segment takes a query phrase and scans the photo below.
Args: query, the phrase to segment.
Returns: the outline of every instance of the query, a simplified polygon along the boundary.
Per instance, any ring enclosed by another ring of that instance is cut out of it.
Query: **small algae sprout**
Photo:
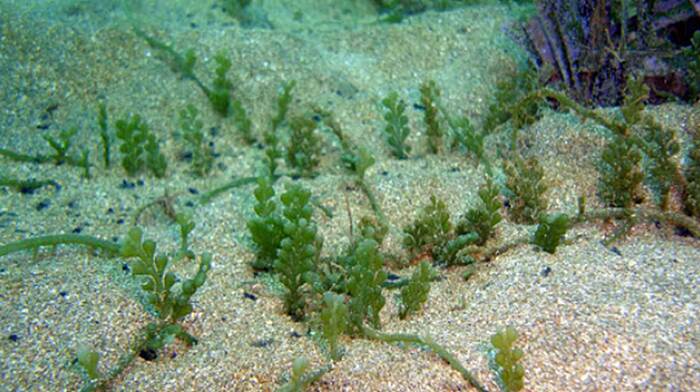
[[[440,125],[438,114],[438,106],[436,102],[440,95],[440,92],[435,82],[431,80],[424,83],[420,86],[421,99],[421,103],[424,108],[424,121],[426,128],[426,133],[428,137],[428,141],[429,151],[434,154],[439,153],[442,148],[444,131]]]
[[[688,180],[686,196],[684,201],[687,212],[691,215],[697,218],[700,218],[700,132],[697,132],[694,137],[693,143],[688,156],[688,162],[685,168],[684,176]],[[700,46],[700,34],[698,40]]]
[[[120,119],[115,124],[117,130],[116,137],[122,141],[119,150],[122,155],[122,166],[129,176],[133,176],[139,173],[144,164],[143,153],[144,155],[143,145],[148,131],[142,124],[140,116],[134,115],[127,119]]]
[[[232,65],[230,59],[223,53],[217,53],[214,57],[214,61],[216,62],[215,77],[213,80],[212,85],[205,93],[215,111],[223,117],[227,117],[229,115],[231,107],[231,95],[233,87],[233,83],[227,78],[227,74]]]
[[[287,146],[287,153],[286,160],[288,165],[296,170],[297,175],[304,177],[312,177],[314,174],[314,169],[319,165],[319,156],[321,152],[320,141],[316,131],[317,125],[313,119],[306,116],[297,116],[290,120],[290,127],[289,142]]]
[[[312,218],[312,207],[310,203],[311,192],[299,185],[294,185],[289,187],[285,193],[281,195],[280,199],[283,205],[282,220],[284,231],[284,237],[281,241],[273,266],[286,290],[284,301],[286,312],[296,320],[302,320],[305,315],[306,300],[301,288],[307,283],[312,284],[319,280],[316,274],[316,266],[320,253],[323,241]]]
[[[648,161],[648,174],[649,182],[656,191],[658,198],[658,205],[663,210],[669,210],[672,196],[671,192],[675,184],[682,189],[685,182],[676,158],[680,151],[680,144],[672,130],[664,128],[656,122],[652,122],[647,128],[644,139]]]
[[[191,104],[184,109],[180,111],[180,127],[183,133],[183,138],[187,143],[192,156],[192,170],[195,175],[199,177],[205,177],[210,173],[214,162],[214,155],[212,149],[207,142],[202,131],[203,124],[198,118],[198,110]]]
[[[81,346],[77,352],[77,357],[78,363],[83,369],[87,375],[90,382],[93,382],[100,379],[102,376],[97,367],[99,359],[99,354],[86,346]]]
[[[406,145],[406,140],[410,133],[407,116],[405,115],[406,103],[398,97],[398,93],[393,92],[381,102],[385,109],[384,119],[386,120],[386,125],[384,129],[392,154],[399,159],[406,159],[411,149],[410,146]]]
[[[507,176],[507,181],[506,186],[512,195],[510,215],[515,223],[526,224],[531,224],[535,223],[540,213],[546,210],[547,206],[547,202],[544,195],[548,188],[547,184],[543,181],[544,171],[538,160],[533,157],[526,160],[516,155],[512,160],[506,162],[504,169]]]
[[[468,210],[464,217],[458,224],[455,230],[458,235],[474,232],[478,235],[478,239],[475,245],[482,246],[494,235],[496,225],[501,222],[502,218],[500,211],[502,204],[498,198],[499,194],[498,186],[489,177],[486,183],[481,186],[478,193],[481,203],[479,207]]]
[[[404,228],[405,235],[403,243],[406,248],[414,254],[420,253],[426,250],[437,248],[443,245],[447,240],[452,229],[449,212],[446,205],[443,201],[431,194],[430,203],[421,209],[418,216],[413,224]]]
[[[175,259],[187,258],[194,259],[195,257],[194,253],[189,249],[189,235],[194,228],[195,224],[190,215],[185,213],[176,213],[175,218],[175,222],[178,224],[180,232],[180,245],[179,249],[176,254]]]
[[[533,242],[543,250],[553,255],[570,226],[570,220],[568,216],[562,213],[548,214],[543,213],[539,219],[539,223],[534,236]]]
[[[630,208],[643,200],[642,183],[644,176],[641,167],[642,155],[639,149],[628,139],[615,135],[603,150],[598,168],[600,174],[599,185],[599,195],[606,204],[612,207]]]
[[[348,321],[348,308],[344,301],[344,296],[330,292],[325,292],[323,299],[323,307],[320,316],[322,327],[322,333],[328,342],[331,358],[334,360],[339,360],[341,355],[338,346],[338,338],[344,334],[346,330]]]
[[[234,99],[231,104],[233,119],[236,129],[238,133],[247,145],[251,145],[255,143],[257,139],[255,137],[252,132],[252,121],[249,116],[244,106],[240,99]]]
[[[512,327],[509,327],[497,333],[491,337],[491,343],[496,350],[495,361],[497,368],[497,375],[504,390],[508,392],[513,392],[522,390],[524,386],[524,370],[519,361],[523,357],[523,353],[521,349],[513,347],[513,343],[517,340],[518,336],[517,331]]]
[[[174,290],[173,286],[179,279],[175,272],[168,271],[169,259],[166,255],[156,255],[156,243],[151,240],[143,240],[143,234],[141,229],[134,227],[129,232],[122,245],[120,253],[122,257],[134,259],[130,264],[133,275],[142,279],[142,287],[145,292],[148,303],[153,306],[162,320],[166,320],[171,324],[176,324],[178,320],[192,312],[191,298],[200,287],[205,283],[211,264],[211,255],[205,254],[201,257],[198,270],[194,277],[183,281],[180,290]]]
[[[357,246],[353,255],[347,286],[350,296],[349,307],[351,328],[354,333],[362,331],[364,322],[367,318],[374,328],[379,328],[380,324],[379,314],[385,303],[385,299],[382,293],[382,286],[388,275],[383,269],[384,260],[382,255],[379,251],[377,242],[370,239],[363,239]]]
[[[450,215],[445,202],[431,195],[430,203],[421,209],[417,218],[411,225],[404,228],[404,237],[403,244],[409,251],[412,258],[419,258],[427,256],[440,263],[447,265],[464,264],[469,262],[470,257],[464,258],[459,256],[460,250],[478,240],[478,234],[474,232],[456,233],[450,220]]]
[[[158,178],[164,177],[167,167],[167,161],[165,157],[161,152],[156,137],[145,122],[144,123],[139,115],[134,115],[126,119],[120,119],[115,124],[117,130],[116,135],[122,142],[119,149],[122,155],[122,165],[128,175],[133,176],[141,172],[145,166]]]
[[[44,135],[43,137],[54,151],[54,155],[50,157],[57,165],[71,160],[68,155],[68,151],[72,145],[72,138],[74,137],[78,130],[77,128],[72,128],[70,129],[60,131],[57,138],[50,135]]]
[[[266,146],[265,152],[266,160],[266,170],[269,177],[274,178],[278,164],[276,160],[282,157],[282,152],[279,146],[280,140],[280,136],[279,129],[285,121],[289,108],[289,106],[293,98],[292,92],[296,84],[294,80],[282,86],[278,93],[277,102],[277,112],[271,122],[271,127],[263,135],[263,140]]]
[[[319,379],[326,373],[332,369],[329,365],[312,372],[309,372],[310,367],[310,363],[308,359],[302,356],[300,356],[293,361],[291,374],[289,382],[287,383],[277,390],[277,392],[304,392],[308,386]]]
[[[211,86],[206,86],[202,81],[194,72],[194,67],[197,61],[197,57],[193,49],[189,49],[183,54],[178,53],[174,48],[159,40],[154,37],[150,36],[138,28],[134,28],[134,32],[140,37],[145,40],[150,47],[155,51],[156,56],[168,65],[174,73],[179,74],[181,78],[191,80],[197,85],[207,98],[215,112],[221,116],[226,117],[230,114],[231,109],[233,82],[228,79],[227,74],[233,64],[228,57],[223,53],[217,53],[213,59],[216,64],[215,73]]]
[[[78,128],[71,128],[69,129],[60,131],[56,137],[49,135],[43,135],[43,139],[47,142],[53,151],[53,155],[30,155],[3,148],[0,148],[0,155],[17,162],[34,163],[40,164],[45,163],[51,163],[58,165],[66,164],[72,166],[82,168],[85,178],[90,178],[90,172],[89,151],[86,147],[81,151],[81,155],[77,156],[68,153],[73,145],[73,137],[77,134]]]
[[[422,261],[414,272],[410,279],[408,284],[402,288],[400,294],[402,306],[400,312],[400,318],[404,319],[411,314],[420,310],[423,305],[427,300],[430,289],[430,283],[432,276],[432,269],[427,261]]]
[[[108,117],[106,105],[103,101],[98,104],[98,124],[103,151],[103,159],[105,167],[108,168],[111,166],[111,148],[112,138],[109,132],[108,121]]]
[[[277,205],[274,200],[275,192],[268,177],[264,176],[257,178],[258,186],[254,191],[254,195],[257,202],[254,207],[254,210],[256,215],[247,222],[247,226],[254,244],[256,255],[255,259],[251,265],[255,270],[271,270],[282,240],[285,236],[284,229],[284,224],[281,217],[277,211]]]

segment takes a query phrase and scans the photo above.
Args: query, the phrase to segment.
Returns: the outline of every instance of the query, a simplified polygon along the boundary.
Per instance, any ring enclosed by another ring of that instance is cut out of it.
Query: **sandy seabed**
[[[78,169],[63,166],[20,164],[0,158],[0,172],[12,177],[54,179],[62,189],[44,188],[28,196],[0,188],[0,244],[42,234],[79,232],[107,239],[124,237],[136,209],[167,192],[175,196],[175,208],[191,213],[197,223],[190,242],[195,253],[211,252],[215,260],[207,282],[194,298],[195,310],[182,323],[201,343],[190,348],[178,343],[166,347],[156,361],[137,360],[109,387],[116,391],[272,391],[287,378],[293,359],[303,354],[318,368],[329,361],[318,333],[284,315],[278,290],[266,280],[254,277],[247,263],[253,259],[245,224],[254,202],[250,185],[227,192],[206,205],[198,205],[198,194],[234,177],[257,173],[263,155],[261,149],[242,146],[232,121],[218,118],[196,86],[172,73],[133,31],[117,2],[27,2],[22,7],[4,0],[0,6],[0,147],[35,153],[47,152],[42,136],[76,125],[80,147],[88,147],[94,160],[100,156],[96,109],[99,99],[107,103],[111,121],[138,112],[158,135],[163,152],[171,159],[167,178],[128,178],[118,165],[108,169],[96,162],[91,180],[83,179]],[[427,12],[396,25],[375,24],[371,7],[337,7],[333,1],[305,1],[286,6],[267,1],[262,6],[273,28],[242,28],[210,4],[183,1],[155,2],[141,10],[139,27],[180,49],[194,48],[200,58],[195,72],[208,78],[214,67],[213,54],[226,53],[234,63],[230,75],[259,135],[273,115],[277,90],[285,81],[297,80],[291,112],[301,113],[313,103],[332,111],[350,139],[371,149],[377,161],[366,177],[391,225],[384,252],[405,257],[400,233],[433,194],[445,200],[455,218],[476,204],[478,187],[484,180],[483,169],[459,152],[436,156],[426,154],[418,88],[424,80],[436,80],[446,109],[478,119],[484,114],[497,81],[513,69],[516,50],[501,30],[511,16],[505,7],[476,6],[444,13]],[[510,324],[519,331],[528,391],[700,390],[700,250],[698,240],[679,236],[663,226],[639,225],[612,250],[600,244],[609,229],[595,224],[581,224],[568,233],[569,242],[552,256],[525,244],[478,266],[475,276],[464,282],[461,267],[439,270],[441,279],[433,284],[425,310],[406,320],[399,320],[396,293],[386,290],[387,305],[381,313],[383,331],[426,334],[447,348],[491,390],[498,390],[488,361],[489,337]],[[98,257],[76,246],[4,256],[0,262],[0,391],[50,391],[78,389],[83,380],[73,364],[76,348],[85,343],[100,353],[102,370],[113,364],[152,317],[142,309],[139,287],[123,268],[123,260]],[[343,358],[310,389],[325,391],[447,391],[472,390],[460,375],[435,355],[423,349],[343,337]],[[604,133],[591,123],[581,124],[572,114],[550,112],[524,133],[527,156],[538,156],[545,169],[550,210],[574,214],[580,194],[596,205],[596,161],[605,142]],[[299,180],[334,213],[332,219],[318,212],[316,219],[325,241],[324,255],[338,254],[349,242],[346,199],[355,219],[372,211],[365,197],[339,165],[339,144],[330,134],[323,134],[324,153],[317,178]],[[178,112],[189,103],[195,104],[219,155],[212,176],[200,180],[188,173],[188,163],[176,159],[183,147],[172,135],[178,127]],[[404,161],[392,160],[383,138],[381,99],[395,90],[407,101],[414,157]],[[669,104],[647,110],[685,141],[700,116],[696,107]],[[143,213],[139,226],[166,251],[176,250],[179,230],[157,207]],[[506,142],[496,135],[487,139],[488,154],[496,161]],[[504,221],[497,231],[501,240],[527,229]],[[184,261],[173,265],[178,274],[191,275],[197,266]],[[408,276],[413,268],[394,272]]]

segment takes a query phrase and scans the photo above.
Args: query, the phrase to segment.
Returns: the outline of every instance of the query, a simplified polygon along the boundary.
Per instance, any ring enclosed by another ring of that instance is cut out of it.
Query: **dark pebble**
[[[77,206],[78,208],[78,202],[75,200],[73,200],[69,202],[67,206],[72,209],[76,208]]]
[[[36,207],[37,211],[40,211],[45,209],[49,207],[50,205],[50,200],[48,199],[44,199],[38,203]]]
[[[119,218],[116,222],[116,223],[121,225],[122,224],[124,223],[124,219],[123,218]]]
[[[677,226],[675,227],[674,228],[674,233],[679,236],[684,237],[693,237],[692,233],[686,228],[684,227]]]
[[[82,228],[78,226],[79,227],[74,228],[72,231],[72,233],[79,234],[82,232]]]
[[[552,270],[549,266],[545,266],[540,273],[541,276],[543,277],[547,277],[552,271]]]
[[[249,299],[255,301],[257,300],[257,296],[256,296],[253,294],[246,292],[243,293],[244,298]]]
[[[10,334],[12,335],[9,335],[8,339],[13,342],[17,342],[19,340],[19,336],[15,334]]]
[[[123,263],[122,268],[123,271],[128,273],[129,271],[130,273],[130,268],[128,263]]]
[[[424,106],[421,104],[414,103],[413,106],[414,109],[421,111],[425,111],[425,106]]]
[[[152,361],[156,359],[157,359],[158,355],[156,351],[150,348],[145,348],[147,349],[144,349],[139,352],[139,356],[146,361]]]
[[[29,195],[34,194],[34,193],[37,189],[38,188],[22,186],[19,190],[21,194]]]
[[[388,176],[389,172],[388,174],[388,171],[382,171],[381,174],[383,176]]]
[[[135,188],[135,184],[132,182],[125,179],[124,178],[119,186],[119,188],[124,189],[131,189]]]
[[[200,194],[199,193],[199,191],[195,188],[190,187],[189,189],[188,187],[188,192],[194,195]]]
[[[609,250],[619,256],[622,257],[622,254],[620,250],[615,246],[611,246]]]
[[[59,104],[57,103],[51,103],[46,109],[46,113],[49,115],[53,115],[53,112],[59,108]]]
[[[461,171],[460,170],[460,168],[456,167],[451,167],[449,171],[453,173]]]
[[[274,342],[273,339],[261,339],[259,340],[253,341],[251,344],[251,346],[259,348],[264,348],[270,345]]]
[[[61,291],[60,290],[59,295],[64,298],[67,296],[68,292],[66,291]]]
[[[303,336],[296,331],[293,331],[290,333],[290,337],[297,338],[299,338]]]
[[[110,207],[109,209],[108,207],[107,213],[110,214],[114,213],[114,209]]]
[[[193,159],[193,153],[190,151],[185,151],[178,155],[178,158],[180,161],[189,162]]]
[[[393,281],[397,280],[401,278],[400,276],[393,273],[389,272],[387,276],[387,280],[392,281]]]
[[[49,128],[50,126],[50,124],[49,123],[45,123],[43,124],[38,124],[36,128],[41,130],[45,130]]]

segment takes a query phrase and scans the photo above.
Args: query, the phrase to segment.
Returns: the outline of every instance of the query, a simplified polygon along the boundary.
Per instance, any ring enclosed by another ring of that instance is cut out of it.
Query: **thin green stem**
[[[153,335],[149,330],[149,326],[142,329],[138,337],[130,346],[127,352],[121,355],[117,362],[109,371],[106,375],[97,380],[94,380],[81,388],[80,392],[90,392],[100,390],[105,390],[113,380],[119,376],[133,361],[146,346]],[[167,323],[161,323],[155,327],[156,334],[157,334],[170,324]]]
[[[430,337],[422,337],[418,335],[400,333],[392,334],[380,332],[367,326],[363,326],[362,331],[365,336],[372,339],[379,340],[389,343],[400,342],[411,343],[427,347],[461,374],[463,378],[469,382],[474,388],[481,392],[487,391],[483,385],[464,367],[454,355],[448,352],[445,348],[438,344]]]
[[[362,178],[357,178],[357,183],[367,197],[370,203],[371,207],[380,223],[384,224],[388,223],[386,218],[382,211],[380,206],[370,187],[366,183]]]
[[[593,110],[588,109],[574,101],[565,94],[557,91],[546,88],[538,90],[522,99],[523,102],[536,97],[543,98],[549,98],[557,101],[563,106],[572,110],[581,117],[591,119],[606,128],[621,136],[627,136],[629,132],[629,128],[622,123],[617,122]]]
[[[13,178],[0,176],[0,186],[7,186],[24,193],[30,193],[44,186],[52,185],[55,189],[59,189],[60,185],[56,181],[52,180],[36,180],[32,179],[24,180]]]
[[[17,162],[41,163],[45,163],[51,161],[50,157],[40,155],[36,156],[33,156],[6,149],[0,147],[0,156],[4,156],[7,158]]]
[[[118,254],[120,249],[120,245],[115,243],[97,238],[92,236],[75,234],[61,234],[57,235],[49,235],[21,240],[0,246],[0,257],[23,250],[32,249],[36,250],[41,247],[50,246],[55,246],[63,244],[75,244],[84,245],[91,248],[101,249],[111,254]]]
[[[251,184],[257,182],[257,177],[242,177],[234,180],[228,183],[204,193],[200,198],[200,204],[207,204],[214,198],[223,193],[227,191],[244,185]]]
[[[680,213],[669,211],[664,211],[657,209],[640,207],[632,209],[616,208],[595,209],[585,212],[582,218],[584,220],[621,219],[629,220],[630,218],[636,221],[640,220],[651,221],[659,221],[683,227],[689,231],[695,238],[700,238],[700,223],[694,219]]]

